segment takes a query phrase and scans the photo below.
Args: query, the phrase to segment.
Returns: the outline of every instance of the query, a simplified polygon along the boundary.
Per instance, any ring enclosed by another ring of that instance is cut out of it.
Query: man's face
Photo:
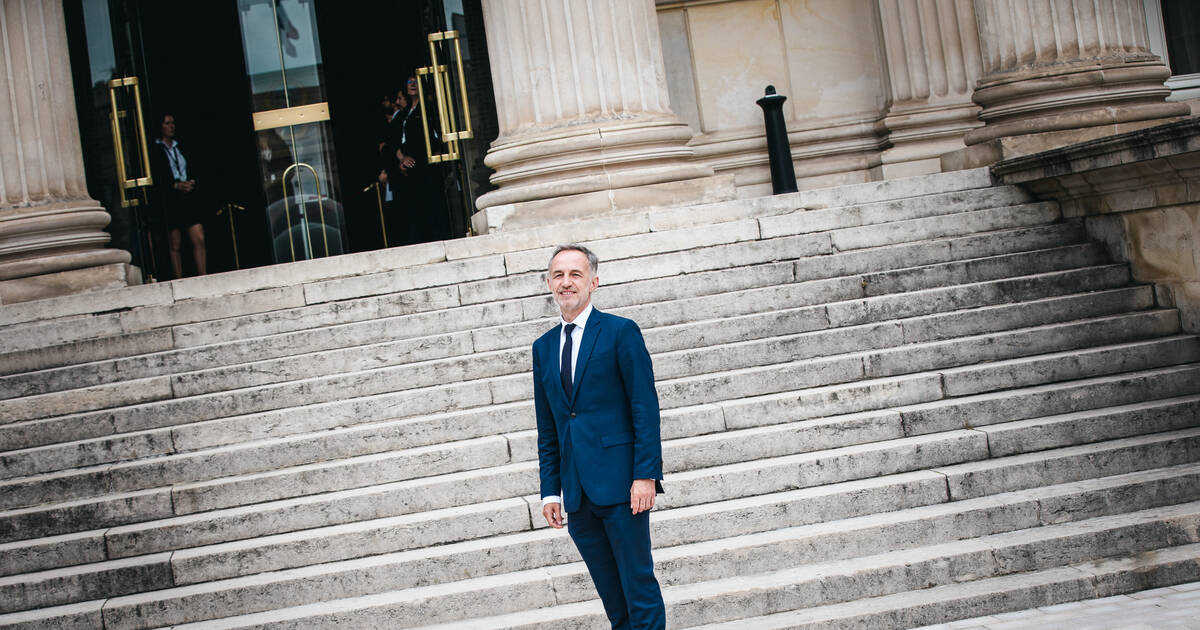
[[[592,274],[586,255],[576,250],[565,250],[556,255],[551,262],[548,275],[548,287],[565,320],[571,321],[588,305],[592,292],[598,287],[599,277]]]

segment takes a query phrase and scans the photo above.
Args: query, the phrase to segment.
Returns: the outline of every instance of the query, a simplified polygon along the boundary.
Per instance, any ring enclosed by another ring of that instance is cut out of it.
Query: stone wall
[[[1200,332],[1200,118],[1191,117],[1178,122],[1065,147],[998,163],[992,171],[1003,182],[1023,185],[1042,198],[1058,200],[1066,217],[1083,217],[1092,236],[1106,242],[1116,258],[1129,261],[1135,280],[1154,284],[1160,305],[1179,307],[1185,331]]]

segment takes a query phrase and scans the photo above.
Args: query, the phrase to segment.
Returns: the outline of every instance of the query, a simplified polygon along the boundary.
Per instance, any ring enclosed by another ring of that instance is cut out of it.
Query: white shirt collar
[[[593,309],[590,303],[585,308],[572,322],[568,322],[562,317],[560,312],[560,320],[563,325],[570,323],[575,324],[579,330],[583,330],[590,315]]]

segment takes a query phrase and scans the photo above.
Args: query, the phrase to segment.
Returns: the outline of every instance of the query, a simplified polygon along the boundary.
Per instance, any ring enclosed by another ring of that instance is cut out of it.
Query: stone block
[[[1200,447],[1200,432],[1191,429],[1160,434],[1115,440],[1098,444],[1069,447],[1051,451],[1012,456],[995,460],[963,464],[938,470],[946,475],[953,501],[968,498],[1071,481],[1127,473],[1150,468],[1176,465],[1193,462]]]
[[[529,530],[530,523],[527,505],[522,498],[497,501],[408,515],[364,521],[255,539],[181,550],[172,555],[171,562],[177,585],[197,584],[259,573],[321,564],[416,549],[425,551],[410,556],[431,556],[426,548]],[[371,564],[402,561],[403,557],[374,559]],[[362,565],[345,567],[340,572],[363,570]],[[409,578],[414,585],[433,576]],[[509,562],[508,567],[520,571],[522,564]],[[323,572],[330,573],[339,572],[335,567],[326,567]],[[438,555],[449,556],[451,550],[442,549]],[[447,581],[461,576],[447,575]]]
[[[109,494],[98,498],[10,510],[0,513],[0,543],[65,534],[98,528],[111,527],[127,523],[170,517],[172,513],[169,491],[164,488],[123,494]]]
[[[988,434],[989,447],[994,458],[1008,455],[1106,440],[1148,433],[1190,428],[1200,423],[1200,397],[1193,396],[1146,402],[1094,411],[1078,411],[1050,417],[1011,422],[979,429]]]
[[[244,441],[299,434],[337,427],[411,417],[477,407],[494,402],[487,388],[475,383],[456,383],[445,385],[305,406],[270,411],[252,415],[223,418],[175,427],[171,433],[178,451],[187,451]]]
[[[199,298],[179,301],[160,306],[143,306],[121,314],[120,319],[125,331],[145,330],[176,325],[280,310],[299,307],[305,304],[302,286],[297,285],[210,298]]]
[[[835,249],[842,252],[851,250],[952,236],[959,236],[980,232],[1045,224],[1053,221],[1059,217],[1057,205],[1042,203],[1022,206],[1005,207],[974,211],[948,216],[935,216],[832,231],[830,235]]]
[[[1115,344],[1019,358],[980,365],[942,370],[947,395],[962,396],[1001,389],[1034,385],[1184,363],[1200,360],[1200,340],[1188,337],[1172,337],[1165,339],[1154,339]]]
[[[100,343],[101,347],[112,347],[113,337],[123,334],[118,314],[105,313],[17,326],[5,331],[3,344],[0,348],[0,355],[5,357],[5,370],[32,369],[62,365],[47,357],[39,362],[33,358],[47,353],[70,362],[74,360],[74,356],[63,357],[62,351],[54,352],[52,347],[75,342],[103,339],[110,343]],[[19,368],[16,362],[23,359],[28,368]]]
[[[687,229],[660,231],[596,240],[576,241],[586,245],[596,253],[601,262],[600,270],[604,270],[608,262],[676,251],[683,251],[718,245],[759,239],[758,223],[754,220],[740,220],[699,226]],[[543,278],[554,247],[544,247],[537,249],[511,253],[505,256],[506,269],[509,274],[532,272]]]
[[[1092,339],[1103,338],[1113,342],[1129,341],[1154,336],[1162,336],[1177,331],[1177,322],[1172,311],[1149,311],[1020,329],[872,352],[864,358],[864,369],[867,376],[878,377],[915,372],[1066,350],[1086,346]]]
[[[3,576],[33,573],[53,568],[102,562],[106,557],[103,534],[103,530],[89,530],[81,532],[6,543],[0,544],[0,556],[5,559],[0,571]]]
[[[351,459],[316,463],[239,476],[221,476],[210,472],[208,476],[215,480],[195,483],[185,483],[172,487],[172,493],[176,513],[187,514],[234,506],[280,500],[317,493],[365,487],[377,484],[502,465],[510,461],[507,443],[501,435],[457,442],[361,456]],[[142,485],[139,481],[124,479],[123,483]]]
[[[172,398],[171,380],[164,376],[89,387],[83,387],[64,392],[55,392],[4,400],[0,400],[0,423],[19,422],[75,413],[143,403]]]
[[[49,628],[57,630],[92,630],[103,627],[102,612],[105,600],[95,600],[41,610],[34,610],[0,615],[0,624],[13,630],[43,630]]]
[[[113,527],[106,535],[110,557],[125,557],[167,550],[206,545],[407,514],[521,496],[538,484],[536,464],[522,463],[476,471],[469,471],[422,479],[414,479],[260,504],[185,515],[160,521]]]
[[[722,401],[716,404],[724,410],[725,423],[730,429],[734,429],[848,414],[899,405],[935,400],[941,397],[940,381],[937,376],[925,374],[812,388],[757,397]]]
[[[311,284],[338,278],[359,277],[404,267],[426,265],[446,260],[444,246],[440,241],[326,258],[313,259],[281,265],[187,278],[170,282],[176,301],[199,298],[224,296],[270,288]]]
[[[418,314],[452,308],[460,304],[457,286],[444,286],[334,303],[315,305],[265,314],[252,315],[176,326],[174,330],[178,347],[183,348],[209,345],[215,342],[224,342],[298,331],[312,331],[326,327],[333,328],[325,334],[340,332],[343,328],[339,325],[360,322],[365,326],[380,324],[369,320]]]
[[[497,256],[410,267],[385,272],[305,284],[305,299],[308,305],[418,289],[451,285],[474,280],[504,276],[505,272],[503,257]]]
[[[63,442],[29,449],[0,453],[0,478],[10,478],[75,468],[94,466],[121,460],[130,460],[172,453],[174,448],[168,430],[155,430],[72,442]]]
[[[0,307],[0,327],[6,327],[11,325],[36,322],[108,311],[117,311],[154,305],[170,304],[173,300],[170,285],[163,283],[124,287],[24,302],[7,303]]]
[[[169,563],[169,552],[145,557],[102,562],[100,566],[92,565],[54,569],[37,573],[0,578],[0,613],[71,604],[129,593],[165,588],[173,585]]]
[[[468,354],[471,350],[470,337],[463,335],[437,335],[323,351],[319,353],[293,356],[221,368],[190,372],[169,378],[175,397],[183,397],[303,379],[431,361]]]
[[[1076,376],[1066,371],[1058,374],[1064,382],[1059,384],[1049,381],[1044,385],[1023,390],[1007,388],[1003,371],[996,373],[995,389],[1009,390],[931,402],[898,409],[902,416],[906,434],[921,434],[957,428],[969,428],[1093,408],[1100,408],[1189,394],[1195,389],[1195,380],[1200,374],[1200,369],[1192,365],[1176,368],[1165,368],[1076,381],[1068,380]],[[1121,361],[1120,355],[1096,357],[1097,363],[1105,364],[1106,359],[1116,363]],[[1028,362],[1028,370],[1042,371],[1035,357]],[[1151,365],[1157,365],[1156,357],[1150,357]],[[1015,368],[1014,375],[1022,368]]]
[[[980,308],[903,320],[904,342],[915,343],[981,334],[988,332],[1051,324],[1065,319],[1070,320],[1118,314],[1124,312],[1149,309],[1154,306],[1153,294],[1148,287],[1128,287],[1083,294],[1050,297],[1013,304],[986,306]]]

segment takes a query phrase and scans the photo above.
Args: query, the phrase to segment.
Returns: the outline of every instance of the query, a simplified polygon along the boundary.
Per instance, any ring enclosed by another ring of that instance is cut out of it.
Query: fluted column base
[[[888,138],[892,146],[882,153],[882,168],[884,178],[888,179],[941,172],[941,155],[965,148],[963,138],[965,134],[983,125],[978,116],[980,108],[972,103],[961,103],[930,104],[922,103],[909,106],[893,106],[883,123],[889,130]]]
[[[1160,124],[1191,113],[1188,104],[1164,101],[1171,91],[1163,83],[1170,75],[1170,70],[1156,59],[1139,62],[1119,61],[1111,63],[1095,63],[1026,70],[991,77],[981,82],[974,94],[974,100],[984,108],[979,117],[987,124],[966,134],[963,141],[969,146],[1005,137],[1149,121]]]
[[[127,264],[132,260],[128,251],[104,248],[110,237],[103,229],[110,222],[110,216],[96,201],[86,199],[0,208],[0,303],[11,303],[121,286],[140,275]]]
[[[674,116],[641,116],[599,125],[583,125],[504,137],[494,143],[485,162],[497,170],[490,180],[501,187],[478,198],[476,204],[479,211],[473,220],[477,232],[484,233],[615,214],[648,208],[731,199],[736,195],[731,178],[716,178],[710,165],[690,161],[695,152],[688,144],[693,131]]]

